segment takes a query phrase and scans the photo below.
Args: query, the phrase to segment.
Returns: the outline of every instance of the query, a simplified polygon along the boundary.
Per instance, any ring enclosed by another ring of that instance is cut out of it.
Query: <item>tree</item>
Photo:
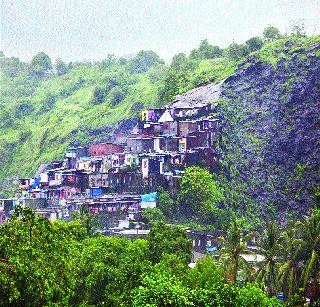
[[[185,70],[188,63],[188,61],[186,55],[184,53],[180,53],[174,56],[170,65],[170,69],[173,70]]]
[[[147,224],[152,224],[158,222],[164,222],[165,220],[165,218],[163,212],[158,208],[148,208],[144,209],[141,215],[142,217],[143,222],[144,222]]]
[[[24,71],[26,66],[24,63],[20,62],[19,58],[12,57],[10,58],[3,57],[1,58],[0,59],[0,68],[6,77],[12,78],[16,77]]]
[[[119,86],[115,86],[110,90],[108,94],[108,99],[109,97],[112,106],[115,106],[122,102],[125,96],[125,91]]]
[[[72,231],[61,231],[61,223],[54,224],[46,219],[36,215],[32,208],[17,206],[9,222],[0,226],[0,306],[41,306],[53,304],[58,305],[66,305],[73,294],[73,290],[76,283],[76,266],[75,261],[79,251]],[[74,230],[77,234],[83,233],[82,227],[78,224]]]
[[[260,288],[255,285],[249,283],[239,290],[239,292],[237,302],[234,306],[248,306],[275,307],[279,307],[283,306],[283,303],[276,298],[274,297],[268,297],[268,295]]]
[[[207,39],[203,40],[202,40],[198,49],[196,49],[192,50],[189,57],[191,60],[208,59],[212,59],[218,57],[220,57],[222,54],[222,50],[217,46],[213,46],[208,43]]]
[[[232,60],[239,60],[245,56],[246,56],[248,52],[247,51],[245,47],[246,46],[240,45],[238,44],[233,42],[225,51],[227,57]]]
[[[291,27],[291,34],[292,36],[301,37],[305,37],[306,35],[306,29],[304,21],[301,19],[300,19],[292,22]]]
[[[161,187],[157,189],[158,194],[158,198],[157,200],[159,209],[162,211],[167,218],[172,218],[172,216],[174,213],[175,208],[174,207],[175,203],[174,200],[170,197],[169,193],[166,191]]]
[[[36,77],[42,77],[52,69],[52,64],[51,60],[49,56],[43,52],[41,52],[34,56],[30,64],[29,69],[30,74]]]
[[[261,236],[258,240],[257,248],[257,253],[262,255],[265,259],[260,263],[260,267],[257,273],[257,280],[262,281],[266,284],[269,290],[269,295],[274,295],[276,291],[277,281],[277,259],[280,248],[280,237],[279,226],[274,222],[267,222],[266,228],[263,232]]]
[[[56,71],[58,76],[65,74],[68,70],[67,66],[59,57],[56,61],[55,65]]]
[[[157,272],[158,273],[148,274],[143,280],[142,286],[134,290],[133,306],[137,307],[144,306],[184,306],[194,306],[193,302],[193,298],[192,294],[188,288],[184,286],[182,282],[174,276],[167,273],[163,273]]]
[[[189,89],[188,86],[191,74],[188,67],[188,61],[184,53],[179,53],[173,57],[172,61],[168,70],[165,75],[163,87],[159,91],[159,100],[168,101],[173,100],[174,96],[181,92],[184,92]]]
[[[218,184],[218,183],[214,181],[213,177],[208,170],[201,168],[197,166],[193,166],[185,169],[185,174],[182,178],[178,198],[179,205],[181,206],[188,216],[196,215],[197,216],[210,212],[215,209],[217,204],[223,201],[224,198],[221,189]]]
[[[305,218],[303,223],[301,223],[300,229],[301,239],[303,243],[301,247],[301,255],[304,262],[304,265],[302,273],[303,282],[305,287],[310,283],[313,287],[314,291],[314,296],[310,302],[311,306],[315,303],[320,303],[320,291],[319,287],[320,279],[320,209],[316,209],[318,210],[314,210],[311,216]]]
[[[51,110],[54,106],[56,102],[57,97],[53,94],[51,92],[47,92],[45,98],[42,102],[42,106],[41,111],[43,112],[47,112]]]
[[[76,258],[78,270],[78,281],[76,290],[72,300],[72,306],[91,306],[95,305],[104,306],[132,306],[131,298],[132,300],[131,291],[141,285],[142,277],[151,270],[151,262],[147,259],[148,253],[148,241],[139,239],[133,241],[123,238],[98,236],[100,237],[91,238],[85,241],[80,256]]]
[[[259,37],[253,37],[251,38],[245,42],[245,45],[248,52],[250,53],[261,49],[263,45],[263,40]]]
[[[285,300],[287,300],[297,294],[299,289],[303,284],[301,281],[301,276],[300,257],[301,249],[303,241],[298,237],[297,228],[294,222],[290,222],[283,233],[280,234],[280,258],[279,260],[280,264],[277,277],[279,286],[278,289],[283,291]]]
[[[249,271],[251,271],[246,261],[241,255],[251,253],[247,248],[248,241],[252,236],[251,232],[246,235],[243,235],[240,223],[237,219],[233,218],[230,223],[227,232],[226,238],[222,237],[219,238],[222,243],[221,253],[220,260],[226,268],[228,279],[233,282],[237,280],[239,268]]]
[[[170,254],[175,254],[179,256],[185,263],[189,263],[191,259],[191,252],[192,248],[191,241],[188,236],[187,232],[179,226],[165,224],[165,223],[161,222],[154,224],[147,236],[147,239],[149,243],[150,252],[150,258],[152,262],[159,262],[165,255]]]
[[[150,68],[159,64],[164,64],[164,62],[155,52],[150,50],[146,51],[142,50],[130,61],[129,66],[129,71],[132,73],[143,73],[147,71]]]
[[[100,103],[104,102],[106,95],[106,93],[104,89],[100,87],[95,87],[93,91],[93,96],[92,100],[93,104],[102,104]]]
[[[94,215],[90,214],[88,207],[86,205],[82,204],[81,206],[80,204],[79,212],[75,212],[73,217],[79,221],[86,231],[86,235],[89,237],[94,235],[95,228],[97,227],[97,223],[95,219]]]
[[[168,269],[172,264],[166,261],[166,266],[161,263],[157,264],[154,269],[143,277],[142,285],[133,291],[133,306],[197,306],[201,307],[230,306],[249,306],[274,307],[282,306],[281,302],[274,298],[269,298],[263,290],[254,285],[248,284],[243,288],[239,288],[233,283],[225,283],[223,269],[211,257],[207,257],[198,261],[195,268],[191,269],[187,267],[184,268],[184,274],[175,274],[173,270]],[[177,258],[179,268],[181,265]]]
[[[264,28],[263,34],[264,40],[268,41],[278,39],[282,37],[281,33],[280,32],[276,27],[269,25],[265,30]]]

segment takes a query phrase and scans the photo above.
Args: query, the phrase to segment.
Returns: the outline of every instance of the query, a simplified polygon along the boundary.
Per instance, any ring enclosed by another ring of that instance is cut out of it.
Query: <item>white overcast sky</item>
[[[234,40],[240,43],[253,36],[260,35],[265,27],[269,24],[275,25],[282,31],[289,29],[291,20],[304,19],[309,34],[320,34],[320,0],[183,0],[41,0],[0,0],[1,6],[1,48],[7,56],[16,56],[24,60],[30,60],[38,51],[44,51],[54,59],[59,57],[66,61],[95,60],[105,59],[108,54],[114,54],[118,56],[133,54],[141,50],[154,50],[163,58],[168,61],[178,52],[188,52],[197,46],[202,39],[207,38],[210,43],[223,47],[227,46]]]

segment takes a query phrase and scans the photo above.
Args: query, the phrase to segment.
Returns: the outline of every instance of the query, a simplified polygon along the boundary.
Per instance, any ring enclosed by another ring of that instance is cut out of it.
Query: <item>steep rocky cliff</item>
[[[228,199],[228,203],[232,206],[249,213],[282,218],[288,215],[298,215],[306,213],[315,204],[319,204],[320,196],[320,59],[319,55],[320,43],[316,43],[306,48],[300,48],[291,42],[285,42],[283,51],[286,57],[280,56],[276,62],[271,63],[262,59],[259,55],[253,55],[242,64],[234,75],[226,79],[222,87],[221,102],[217,109],[221,119],[220,149],[222,170],[218,178],[224,185]]]

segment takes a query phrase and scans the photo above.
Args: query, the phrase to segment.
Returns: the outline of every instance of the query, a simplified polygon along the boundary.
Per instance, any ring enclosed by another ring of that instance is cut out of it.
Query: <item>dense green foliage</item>
[[[226,283],[223,267],[209,257],[197,263],[196,269],[192,269],[187,266],[191,256],[191,245],[187,234],[181,227],[162,224],[156,224],[145,239],[130,240],[122,238],[97,236],[90,238],[81,219],[70,222],[51,222],[34,214],[33,209],[17,207],[10,221],[6,224],[0,226],[0,306],[147,306],[257,306],[282,306],[274,298],[270,299],[258,286],[249,284],[242,288],[232,283]]]
[[[243,231],[240,221],[234,218],[229,225],[227,232],[220,238],[219,261],[209,256],[197,262],[195,268],[189,268],[188,264],[191,260],[191,241],[183,228],[156,222],[145,239],[128,240],[120,237],[89,236],[83,218],[76,219],[72,222],[53,222],[36,215],[31,208],[17,207],[9,222],[0,226],[0,306],[104,306],[276,306],[283,304],[272,296],[283,290],[287,306],[303,306],[305,288],[317,285],[320,281],[319,269],[320,239],[320,211],[315,211],[301,223],[294,223],[283,228],[273,223],[267,225],[264,231],[257,233],[257,253],[265,256],[264,260],[257,264],[259,269],[256,273],[250,264],[245,261],[244,254],[251,253],[247,243],[252,234]],[[320,292],[314,292],[312,303],[319,302]],[[268,288],[269,296],[262,288]]]
[[[206,229],[224,229],[229,219],[229,213],[225,201],[222,188],[218,182],[214,180],[213,175],[206,169],[199,166],[186,167],[184,176],[182,178],[179,190],[172,195],[161,187],[158,190],[158,206],[155,211],[151,210],[144,213],[150,220],[161,220],[164,216],[167,221],[198,228],[202,225]]]

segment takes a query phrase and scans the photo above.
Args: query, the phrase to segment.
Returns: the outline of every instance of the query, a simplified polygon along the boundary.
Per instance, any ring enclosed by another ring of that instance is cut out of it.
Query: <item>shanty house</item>
[[[100,143],[98,144],[91,144],[90,147],[89,152],[90,156],[97,157],[105,156],[106,155],[110,154],[119,153],[123,152],[123,147],[110,143]]]

